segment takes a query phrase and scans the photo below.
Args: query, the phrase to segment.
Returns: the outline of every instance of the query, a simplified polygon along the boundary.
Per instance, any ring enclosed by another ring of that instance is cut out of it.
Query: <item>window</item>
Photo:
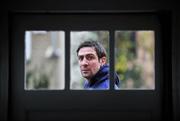
[[[60,16],[56,14],[46,14],[48,15],[40,14],[35,14],[36,19],[31,27],[29,21],[34,17],[25,15],[27,18],[21,26],[24,25],[25,33],[25,83],[24,85],[26,90],[84,90],[85,83],[88,82],[86,77],[83,77],[80,67],[76,50],[81,43],[87,40],[92,40],[100,42],[104,47],[107,53],[106,61],[109,66],[108,75],[109,82],[108,83],[108,89],[113,90],[115,89],[120,90],[132,90],[136,89],[149,90],[154,90],[156,85],[155,82],[155,44],[157,37],[155,37],[155,32],[157,32],[158,24],[154,15],[149,14],[139,14],[136,16],[133,14],[121,14],[120,16],[116,16],[107,14],[93,14],[95,15],[87,14],[82,16],[78,14],[66,15],[60,14]],[[50,17],[54,18],[43,23],[42,20]],[[118,84],[116,84],[116,79],[119,79]],[[140,22],[145,20],[147,22]]]
[[[26,31],[25,34],[25,48],[26,46],[25,53],[25,64],[26,74],[25,89],[28,90],[51,90],[64,89],[64,42],[65,40],[63,31]]]
[[[154,31],[148,30],[139,30],[141,31],[135,30],[137,31],[115,31],[115,69],[119,76],[121,81],[121,88],[119,89],[155,89],[155,71],[154,60],[155,40],[155,35]]]

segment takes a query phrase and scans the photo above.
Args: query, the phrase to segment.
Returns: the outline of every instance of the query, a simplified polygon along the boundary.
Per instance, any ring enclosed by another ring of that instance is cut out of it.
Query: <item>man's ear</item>
[[[101,59],[100,57],[100,63],[102,67],[105,63],[106,65],[106,57],[102,57]]]

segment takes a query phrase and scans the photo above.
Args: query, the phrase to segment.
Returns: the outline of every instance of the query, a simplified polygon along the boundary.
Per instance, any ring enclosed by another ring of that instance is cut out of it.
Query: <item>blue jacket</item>
[[[109,81],[110,83],[109,76],[109,65],[105,64],[107,65],[102,65],[104,66],[100,67],[100,69],[96,74],[90,81],[86,80],[85,81],[84,85],[84,89],[90,89],[88,90],[98,89],[96,90],[101,89],[109,89],[109,83],[110,85]],[[118,89],[120,86],[120,81],[118,76],[115,72],[115,78],[114,76],[115,84],[115,89]]]

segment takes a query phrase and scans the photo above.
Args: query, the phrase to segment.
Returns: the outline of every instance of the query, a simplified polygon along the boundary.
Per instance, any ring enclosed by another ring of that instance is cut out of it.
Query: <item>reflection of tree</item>
[[[37,72],[36,70],[30,70],[32,71],[28,71],[27,74],[27,78],[26,82],[27,80],[26,84],[29,86],[32,86],[29,88],[34,89],[47,89],[49,85],[49,79],[48,75],[44,73],[40,73],[40,71]]]
[[[143,87],[143,84],[145,80],[145,78],[143,78],[144,72],[143,72],[144,70],[143,65],[141,65],[142,58],[138,63],[139,56],[137,52],[139,47],[145,47],[142,45],[146,45],[147,51],[144,51],[144,53],[150,53],[152,56],[153,50],[153,46],[150,46],[150,42],[147,42],[147,38],[148,36],[144,34],[149,34],[147,33],[143,33],[142,31],[143,38],[144,36],[143,40],[141,39],[140,39],[141,41],[137,40],[137,36],[138,30],[137,32],[133,31],[120,31],[116,32],[116,63],[115,68],[117,72],[120,76],[121,82],[122,80],[122,85],[120,85],[124,88],[139,88]]]

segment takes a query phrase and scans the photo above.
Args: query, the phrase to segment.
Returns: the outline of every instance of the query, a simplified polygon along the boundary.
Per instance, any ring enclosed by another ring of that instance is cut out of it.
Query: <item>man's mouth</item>
[[[89,70],[81,70],[81,72],[85,73],[89,72]]]
[[[88,72],[90,70],[82,70],[82,72]]]

